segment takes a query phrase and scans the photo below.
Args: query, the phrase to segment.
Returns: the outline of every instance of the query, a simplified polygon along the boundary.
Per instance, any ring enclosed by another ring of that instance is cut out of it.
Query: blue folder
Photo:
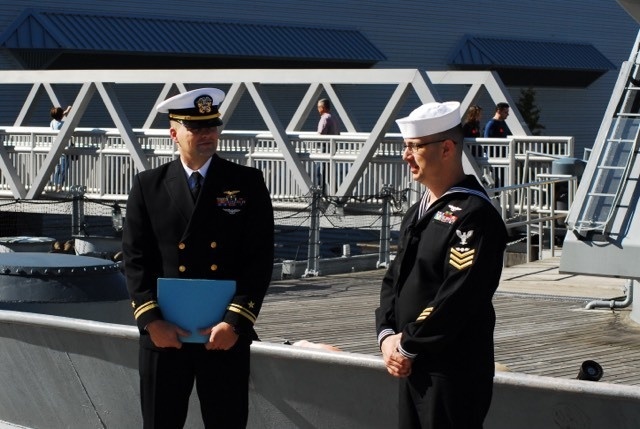
[[[236,283],[232,280],[182,279],[172,278],[159,278],[157,282],[157,297],[158,303],[165,319],[186,330],[190,331],[191,335],[187,337],[180,337],[181,342],[204,343],[208,342],[208,336],[200,335],[197,331],[211,326],[221,321],[229,304],[235,293]]]

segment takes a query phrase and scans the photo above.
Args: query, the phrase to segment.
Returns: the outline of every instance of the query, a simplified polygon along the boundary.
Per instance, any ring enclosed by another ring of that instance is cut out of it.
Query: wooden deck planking
[[[628,309],[609,309],[585,310],[584,306],[590,299],[602,299],[599,297],[550,296],[558,285],[571,290],[575,285],[565,283],[575,276],[559,275],[553,276],[554,262],[545,261],[543,266],[529,267],[535,281],[527,276],[527,266],[520,266],[514,271],[506,271],[503,275],[504,282],[525,280],[529,284],[519,283],[513,287],[514,293],[501,285],[494,298],[497,320],[495,335],[496,361],[508,367],[511,371],[562,378],[576,378],[582,361],[590,359],[599,362],[604,370],[603,382],[640,386],[640,325],[630,321]],[[335,345],[344,351],[380,356],[375,337],[374,312],[378,305],[379,289],[384,269],[364,272],[273,282],[255,328],[262,341],[275,342],[304,340]],[[618,294],[615,284],[608,288]],[[588,295],[587,289],[579,291]],[[525,286],[528,293],[521,293]],[[573,279],[580,284],[582,279]]]

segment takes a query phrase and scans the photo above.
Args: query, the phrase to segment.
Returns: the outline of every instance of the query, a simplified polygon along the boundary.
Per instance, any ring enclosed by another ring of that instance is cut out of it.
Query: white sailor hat
[[[461,124],[460,103],[452,101],[441,103],[433,102],[424,104],[411,112],[409,116],[396,120],[401,132],[403,138],[417,138],[436,134],[453,128]]]
[[[215,88],[202,88],[179,94],[168,99],[159,104],[156,108],[159,113],[169,113],[169,119],[177,121],[189,128],[198,128],[218,126],[223,124],[218,109],[226,94],[222,90]]]

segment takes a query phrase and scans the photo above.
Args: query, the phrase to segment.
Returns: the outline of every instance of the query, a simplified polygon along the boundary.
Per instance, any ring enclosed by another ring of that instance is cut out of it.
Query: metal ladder
[[[607,112],[596,141],[596,147],[600,149],[595,155],[598,157],[581,207],[576,219],[572,220],[570,215],[566,223],[575,233],[584,236],[588,233],[610,234],[612,220],[617,209],[629,178],[629,173],[637,152],[640,127],[640,67],[638,53],[638,42],[636,42],[630,61],[623,63]]]

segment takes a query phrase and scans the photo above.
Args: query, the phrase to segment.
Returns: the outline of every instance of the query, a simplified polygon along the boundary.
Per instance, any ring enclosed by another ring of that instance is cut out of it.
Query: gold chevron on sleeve
[[[254,324],[257,318],[254,313],[253,313],[247,309],[237,304],[233,303],[231,303],[227,308],[227,310],[235,312],[241,315],[251,321],[252,324]]]
[[[472,265],[475,252],[475,249],[461,248],[457,249],[451,247],[449,264],[459,270],[466,268]]]
[[[134,316],[136,320],[144,313],[154,308],[157,308],[158,306],[157,302],[152,300],[145,303],[139,306],[134,312]]]
[[[427,318],[432,312],[433,311],[433,307],[426,307],[421,313],[416,320],[416,322],[420,322]]]

